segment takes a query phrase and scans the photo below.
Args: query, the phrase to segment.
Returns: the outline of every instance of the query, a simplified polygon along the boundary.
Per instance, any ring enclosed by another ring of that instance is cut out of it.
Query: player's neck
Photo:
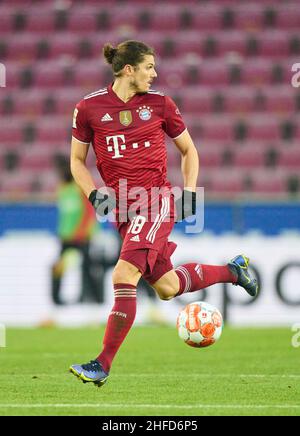
[[[119,99],[120,99],[125,103],[127,103],[136,93],[136,91],[128,86],[127,81],[126,84],[123,80],[117,79],[116,79],[112,87],[113,91],[115,92]]]

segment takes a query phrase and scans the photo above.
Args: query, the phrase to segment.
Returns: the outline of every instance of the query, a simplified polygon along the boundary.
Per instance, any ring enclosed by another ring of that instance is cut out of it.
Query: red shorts
[[[138,215],[129,222],[119,224],[118,229],[123,241],[120,258],[136,266],[142,274],[143,278],[151,284],[153,284],[167,272],[173,269],[173,265],[170,258],[178,245],[167,240],[174,226],[174,202],[173,197],[164,197],[160,199],[159,210],[153,221],[148,220],[142,215]]]

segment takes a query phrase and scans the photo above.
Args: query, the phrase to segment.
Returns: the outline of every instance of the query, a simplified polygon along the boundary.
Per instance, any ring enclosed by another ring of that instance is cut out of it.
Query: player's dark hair
[[[133,40],[129,40],[119,44],[116,48],[109,43],[105,44],[103,48],[103,53],[105,58],[108,63],[112,65],[113,72],[115,77],[119,77],[124,66],[128,64],[135,67],[144,60],[145,55],[154,55],[154,49],[141,42]]]

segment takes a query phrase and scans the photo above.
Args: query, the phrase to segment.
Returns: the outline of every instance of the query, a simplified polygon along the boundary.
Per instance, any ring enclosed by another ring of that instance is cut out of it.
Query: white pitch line
[[[297,379],[300,378],[300,374],[225,374],[203,373],[197,374],[189,374],[189,379],[194,377],[199,378],[201,377],[224,378],[228,377],[233,378],[289,378],[293,378]],[[160,373],[130,373],[116,374],[112,373],[110,378],[127,377],[156,377],[154,378],[161,377],[165,378],[168,377],[173,378],[178,376],[177,372],[173,374],[171,373],[164,374]],[[38,377],[57,378],[58,376],[63,377],[69,372],[67,370],[58,374],[38,373],[32,373],[24,374],[26,373],[18,374],[13,374],[13,377],[27,377],[29,378],[34,376]],[[3,377],[7,378],[11,374],[0,374],[0,378]]]
[[[239,404],[192,404],[188,405],[156,404],[106,404],[105,403],[93,404],[86,403],[82,404],[68,404],[70,403],[62,404],[0,404],[0,409],[7,408],[120,408],[124,409],[129,408],[135,408],[176,409],[270,409],[300,409],[300,404],[263,405]]]

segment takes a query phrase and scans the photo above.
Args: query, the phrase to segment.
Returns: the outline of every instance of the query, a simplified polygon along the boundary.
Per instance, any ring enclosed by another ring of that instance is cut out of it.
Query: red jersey
[[[98,169],[106,186],[114,189],[118,200],[119,180],[127,180],[127,193],[131,188],[142,187],[148,191],[153,187],[171,186],[167,179],[167,156],[165,140],[165,134],[174,139],[180,135],[186,128],[179,111],[176,105],[171,98],[153,90],[143,94],[136,94],[125,104],[113,91],[112,84],[107,87],[88,95],[76,105],[73,121],[73,136],[79,141],[86,143],[92,143],[96,156]]]

